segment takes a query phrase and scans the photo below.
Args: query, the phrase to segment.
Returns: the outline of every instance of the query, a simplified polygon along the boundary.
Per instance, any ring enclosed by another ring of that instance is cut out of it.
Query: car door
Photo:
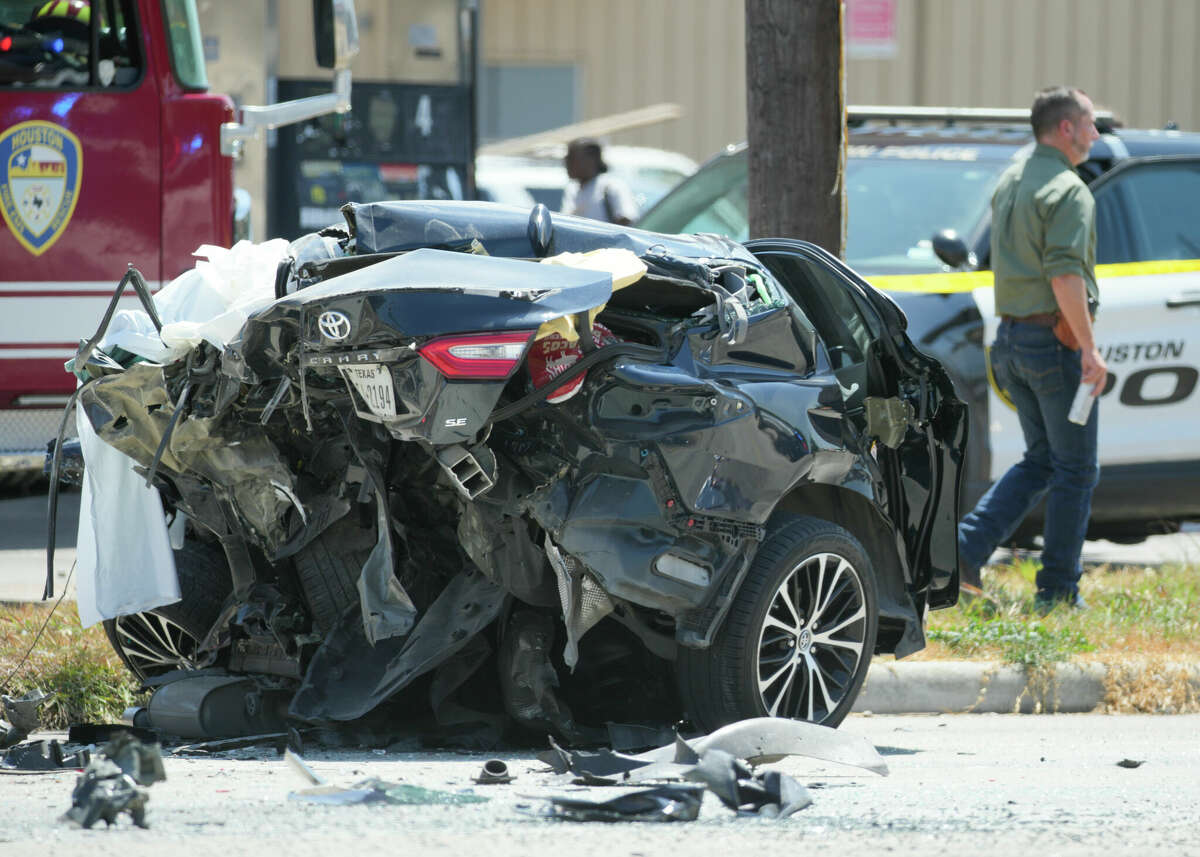
[[[949,589],[957,568],[956,530],[962,459],[966,441],[966,413],[941,365],[917,351],[904,333],[905,317],[888,297],[875,290],[834,257],[812,244],[782,239],[748,241],[746,246],[772,271],[811,320],[826,347],[843,398],[844,417],[861,450],[874,456],[888,486],[889,512],[905,539],[914,588]]]
[[[1097,214],[1098,279],[1101,305],[1096,324],[1097,343],[1111,371],[1103,401],[1100,459],[1103,466],[1200,459],[1192,428],[1200,422],[1200,270],[1200,157],[1162,157],[1128,160],[1092,184]]]

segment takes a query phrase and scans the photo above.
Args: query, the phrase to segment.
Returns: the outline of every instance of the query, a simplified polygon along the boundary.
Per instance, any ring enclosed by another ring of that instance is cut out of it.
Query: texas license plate
[[[382,417],[396,417],[394,389],[390,371],[387,366],[379,364],[361,364],[357,365],[339,367],[344,377],[365,403],[371,414]]]

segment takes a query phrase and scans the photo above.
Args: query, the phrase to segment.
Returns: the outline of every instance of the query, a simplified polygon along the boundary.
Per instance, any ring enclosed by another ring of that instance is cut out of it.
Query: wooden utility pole
[[[751,237],[793,237],[811,241],[841,257],[844,243],[844,86],[841,0],[746,0],[747,109],[749,170],[749,230]]]

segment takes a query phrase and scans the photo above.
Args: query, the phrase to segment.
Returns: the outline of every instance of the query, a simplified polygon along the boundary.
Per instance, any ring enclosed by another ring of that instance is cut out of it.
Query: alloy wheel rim
[[[758,642],[756,680],[761,702],[768,715],[823,722],[847,695],[855,674],[862,661],[867,630],[866,601],[860,574],[846,558],[826,551],[804,558],[786,575],[771,600],[761,626]]]
[[[175,669],[197,669],[195,653],[198,642],[194,636],[177,623],[152,611],[117,618],[115,622],[117,640],[125,657],[135,672],[142,678]]]

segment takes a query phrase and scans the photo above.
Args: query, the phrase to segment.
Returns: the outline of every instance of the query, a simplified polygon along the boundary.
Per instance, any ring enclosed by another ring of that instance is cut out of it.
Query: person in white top
[[[572,180],[564,191],[561,212],[628,226],[637,216],[637,207],[631,191],[623,181],[607,174],[608,167],[603,160],[601,146],[595,139],[581,138],[569,143],[565,161],[568,177]]]

